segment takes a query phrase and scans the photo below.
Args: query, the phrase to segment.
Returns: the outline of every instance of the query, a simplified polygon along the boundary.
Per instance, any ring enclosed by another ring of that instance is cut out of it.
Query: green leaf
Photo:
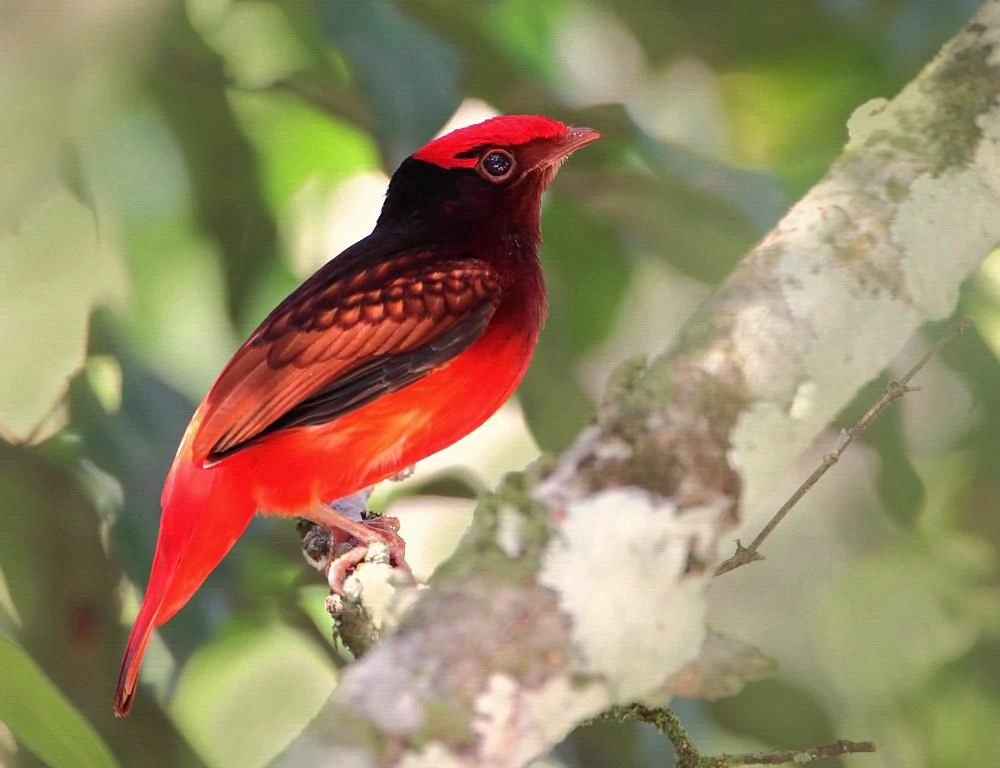
[[[475,10],[481,21],[482,33],[490,37],[498,47],[506,51],[511,60],[528,73],[550,81],[554,75],[552,63],[557,49],[556,38],[567,12],[573,6],[566,0],[548,0],[542,3],[535,0],[502,0]]]
[[[844,142],[844,119],[854,107],[875,96],[895,91],[880,76],[871,59],[855,42],[840,39],[821,45],[806,43],[808,50],[786,49],[748,61],[721,74],[720,83],[731,121],[732,150],[735,161],[741,165],[771,168],[791,185],[793,193],[802,192],[815,182],[841,150]]]
[[[270,205],[277,211],[283,210],[308,181],[317,178],[328,184],[341,182],[360,172],[377,169],[379,160],[375,144],[369,137],[344,121],[333,119],[297,98],[273,92],[235,92],[229,95],[230,103],[258,157],[264,190]]]
[[[531,365],[518,391],[518,398],[531,434],[540,448],[547,452],[564,450],[592,418],[595,410],[593,403],[573,374],[574,357],[566,335],[558,326],[546,328],[541,336]]]
[[[93,729],[23,649],[7,637],[0,635],[0,720],[10,729],[21,744],[53,768],[96,768],[118,766],[117,762],[108,748]]]
[[[629,285],[633,267],[616,227],[599,216],[594,216],[573,200],[555,197],[545,208],[543,225],[545,239],[542,256],[549,292],[550,312],[532,364],[518,394],[532,435],[542,450],[552,451],[564,449],[593,415],[594,406],[578,380],[575,368],[581,356],[603,340],[612,328]]]
[[[588,170],[573,176],[574,192],[587,189],[587,205],[603,217],[616,221],[630,232],[638,243],[664,258],[684,273],[704,282],[716,283],[728,273],[739,258],[760,234],[759,228],[740,211],[716,194],[697,190],[688,180],[665,174],[660,178],[629,170]]]
[[[593,215],[577,202],[563,198],[554,198],[545,208],[543,219],[544,242],[541,256],[549,287],[550,316],[547,321],[548,330],[555,326],[563,330],[575,356],[581,355],[603,340],[613,328],[622,301],[630,284],[634,263],[614,223]]]
[[[19,233],[0,238],[0,346],[8,360],[17,361],[17,375],[0,377],[0,434],[16,442],[27,442],[65,392],[70,377],[83,365],[87,334],[87,318],[95,304],[107,298],[119,297],[123,291],[124,278],[117,256],[98,246],[97,224],[93,212],[60,185],[38,209],[24,219]]]
[[[88,319],[94,305],[104,300],[122,296],[125,279],[118,256],[99,244],[96,215],[61,185],[50,194],[39,207],[24,218],[17,234],[0,235],[0,345],[7,361],[16,361],[16,375],[0,376],[0,435],[15,442],[29,441],[66,391],[70,377],[84,364]]]
[[[209,763],[217,768],[252,768],[263,765],[293,739],[316,713],[335,686],[336,678],[327,654],[300,632],[278,623],[267,623],[259,615],[250,620],[231,622],[213,642],[200,648],[184,668],[171,707],[176,722]]]
[[[816,649],[842,684],[873,701],[890,699],[895,694],[917,691],[941,668],[968,653],[996,621],[997,610],[995,596],[987,584],[993,569],[992,555],[982,542],[972,537],[936,532],[925,542],[918,539],[892,547],[854,563],[850,569],[830,583],[820,610],[822,621],[818,635],[823,639]]]
[[[122,379],[120,407],[113,413],[106,412],[87,381],[79,379],[73,383],[70,399],[72,421],[78,432],[85,455],[99,468],[117,479],[121,486],[123,507],[115,519],[111,535],[114,554],[130,580],[141,587],[146,583],[156,541],[160,514],[159,491],[185,427],[195,405],[151,372],[122,344],[108,314],[99,312],[95,317],[91,342],[92,350],[113,356],[119,363]],[[207,639],[213,619],[226,614],[233,589],[231,557],[222,563],[179,615],[160,630],[177,663],[182,663],[192,651]]]
[[[795,747],[799,745],[824,743],[836,737],[836,728],[825,708],[808,689],[800,687],[793,681],[777,677],[749,684],[738,696],[711,703],[709,709],[716,721],[728,731],[755,739],[779,749]]]
[[[770,230],[789,207],[790,201],[775,177],[767,173],[742,169],[714,159],[682,146],[658,141],[634,126],[634,143],[643,160],[668,185],[680,182],[689,187],[691,196],[704,195],[720,208],[724,205],[732,209],[734,215],[738,212],[755,231],[758,238]]]
[[[206,43],[225,61],[226,71],[239,86],[250,88],[265,88],[313,64],[309,52],[299,40],[284,9],[274,4],[257,0],[244,0],[223,6],[213,4],[201,5],[192,4],[189,18]]]
[[[107,557],[101,512],[87,500],[85,486],[95,478],[91,469],[83,478],[58,461],[70,462],[67,447],[50,440],[44,447],[46,454],[62,454],[57,461],[43,455],[40,449],[10,446],[0,441],[0,561],[18,619],[17,638],[23,648],[128,765],[146,765],[143,756],[156,754],[163,765],[191,768],[206,768],[180,736],[148,690],[143,691],[126,726],[113,716],[110,701],[125,642],[126,628],[121,625],[120,586],[123,578],[119,566]],[[6,667],[0,660],[0,698],[4,692]],[[113,486],[111,478],[103,478],[106,485]]]
[[[263,198],[255,155],[235,116],[227,98],[224,62],[205,45],[181,14],[176,18],[172,34],[175,46],[165,48],[151,81],[152,90],[184,156],[201,228],[216,241],[225,273],[229,313],[238,325],[244,323],[249,300],[263,277],[274,267],[277,241],[276,229],[271,212]]]
[[[930,753],[926,764],[941,768],[962,768],[975,765],[992,766],[1000,764],[1000,735],[996,728],[1000,712],[1000,702],[995,691],[982,683],[983,669],[966,669],[952,670],[936,678],[913,711],[907,712],[904,727],[908,726],[913,736]]]
[[[394,6],[384,0],[322,0],[322,10],[328,37],[344,54],[350,62],[361,89],[369,101],[384,143],[387,164],[394,167],[435,133],[455,110],[460,102],[458,83],[458,55],[427,28],[399,12]]]

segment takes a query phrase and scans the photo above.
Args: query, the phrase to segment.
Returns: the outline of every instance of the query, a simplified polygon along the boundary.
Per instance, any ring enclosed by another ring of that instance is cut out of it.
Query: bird
[[[506,115],[461,128],[433,140],[404,160],[392,176],[373,232],[326,263],[274,309],[232,356],[194,413],[180,443],[162,491],[160,526],[146,590],[127,642],[114,697],[114,714],[125,717],[133,704],[142,660],[152,632],[180,611],[243,533],[256,513],[304,519],[365,544],[384,540],[396,561],[403,561],[403,544],[390,525],[347,517],[331,503],[387,478],[450,445],[478,427],[512,395],[526,373],[548,308],[540,259],[542,194],[568,155],[601,137],[598,131],[537,115]]]

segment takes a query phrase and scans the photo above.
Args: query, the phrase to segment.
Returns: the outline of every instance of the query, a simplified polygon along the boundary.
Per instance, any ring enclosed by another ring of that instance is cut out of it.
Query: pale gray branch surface
[[[344,673],[339,687],[306,732],[275,761],[278,766],[398,766],[515,768],[548,751],[578,723],[620,702],[662,702],[676,683],[707,674],[697,659],[706,640],[704,588],[746,523],[741,512],[757,502],[858,389],[884,369],[921,324],[951,314],[961,285],[1000,240],[1000,0],[988,0],[970,23],[900,95],[861,106],[849,121],[850,142],[828,173],[745,259],[719,292],[688,324],[677,343],[648,365],[627,363],[613,379],[597,423],[553,466],[519,475],[481,504],[469,533],[390,636]],[[764,667],[756,657],[744,675]]]

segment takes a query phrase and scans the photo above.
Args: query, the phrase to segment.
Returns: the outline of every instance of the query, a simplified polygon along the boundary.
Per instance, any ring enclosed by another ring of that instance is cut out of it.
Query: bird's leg
[[[336,593],[343,595],[343,581],[350,572],[366,558],[369,544],[378,541],[387,545],[390,563],[413,579],[412,572],[405,560],[405,541],[398,535],[399,521],[395,517],[375,517],[371,519],[362,519],[362,511],[366,511],[368,492],[361,492],[328,505],[317,505],[300,516],[329,530],[331,536],[330,559],[325,568],[331,588]],[[344,551],[344,547],[350,545],[352,541],[357,544]]]
[[[302,540],[302,552],[308,563],[321,573],[327,576],[331,589],[334,593],[344,597],[343,582],[354,569],[369,556],[369,547],[358,545],[355,538],[337,530],[332,531],[325,526],[304,518],[300,518],[297,528]]]
[[[340,529],[302,516],[297,526],[302,542],[303,555],[312,566],[325,575],[329,570],[331,563],[346,554],[358,545],[358,541],[348,533]],[[369,488],[330,503],[331,507],[337,512],[354,520],[363,520],[367,513],[367,502],[371,492]]]

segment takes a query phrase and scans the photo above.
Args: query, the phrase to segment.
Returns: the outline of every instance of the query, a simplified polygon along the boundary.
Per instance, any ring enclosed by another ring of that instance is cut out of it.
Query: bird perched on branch
[[[245,530],[255,513],[304,518],[365,544],[385,540],[396,563],[403,566],[403,541],[385,521],[355,521],[328,504],[388,477],[451,444],[478,427],[510,397],[526,372],[546,311],[546,297],[539,259],[541,195],[563,161],[574,151],[599,138],[599,133],[539,116],[503,116],[457,130],[431,142],[402,163],[392,177],[374,232],[329,262],[274,309],[230,360],[192,417],[163,488],[160,529],[148,585],[124,654],[113,708],[119,717],[128,713],[133,701],[141,662],[153,629],[167,621],[186,603]]]

